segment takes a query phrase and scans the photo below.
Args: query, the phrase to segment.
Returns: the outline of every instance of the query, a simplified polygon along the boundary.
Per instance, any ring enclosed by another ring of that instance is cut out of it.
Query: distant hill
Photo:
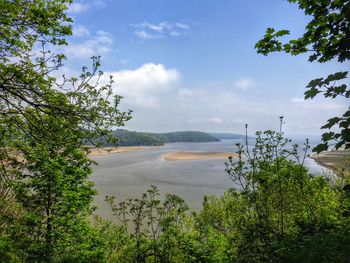
[[[117,145],[122,146],[156,146],[163,145],[165,142],[163,138],[158,135],[150,133],[139,132],[124,130],[119,129],[111,133],[118,139],[117,144]]]
[[[130,131],[126,130],[118,129],[112,133],[118,140],[117,144],[120,146],[157,146],[162,145],[166,143],[181,142],[211,142],[220,141],[220,139],[207,133],[195,131],[170,132],[168,133],[151,133]]]
[[[230,139],[244,139],[245,137],[245,135],[229,133],[208,133],[208,134],[217,138],[221,140]],[[250,138],[249,136],[248,138]]]
[[[167,143],[174,142],[211,142],[220,141],[220,139],[216,137],[204,132],[192,131],[184,131],[180,132],[175,132],[163,133],[159,134]]]

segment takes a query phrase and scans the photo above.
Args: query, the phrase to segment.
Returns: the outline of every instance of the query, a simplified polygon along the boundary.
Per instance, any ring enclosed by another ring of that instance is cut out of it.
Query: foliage
[[[113,94],[112,81],[104,86],[100,85],[100,62],[98,57],[93,57],[91,71],[84,67],[79,78],[54,78],[53,73],[61,68],[64,54],[51,54],[53,46],[66,44],[65,37],[71,34],[71,20],[65,13],[69,0],[56,0],[14,1],[6,0],[0,2],[0,240],[0,261],[5,262],[301,262],[344,262],[350,257],[350,183],[343,168],[340,182],[310,174],[303,165],[308,147],[306,142],[302,156],[297,146],[289,147],[290,141],[283,138],[282,128],[279,132],[268,131],[257,133],[255,146],[250,148],[247,136],[245,145],[238,145],[238,160],[228,159],[226,170],[234,183],[240,187],[227,191],[222,197],[206,197],[201,211],[197,214],[187,215],[188,208],[184,200],[175,195],[168,194],[162,199],[154,186],[139,198],[116,203],[114,196],[106,198],[114,214],[120,221],[120,226],[98,218],[91,224],[90,219],[92,211],[91,202],[95,192],[89,178],[92,162],[87,157],[86,140],[97,144],[113,140],[110,131],[112,127],[122,126],[130,117],[130,112],[120,112],[118,108],[121,98]],[[183,133],[159,134],[164,141],[193,141],[199,138],[197,132]],[[311,83],[310,89],[328,85],[334,80],[347,77],[344,72]],[[348,47],[329,54],[324,49],[326,44],[317,55],[324,59],[337,55],[342,59],[347,56]],[[346,88],[333,87],[323,93],[330,97],[346,93]],[[312,14],[317,5],[315,1],[300,1]],[[333,5],[348,7],[348,2],[338,1],[329,2]],[[325,17],[342,18],[343,10]],[[338,46],[343,42],[332,40]],[[343,122],[338,119],[329,124]],[[316,96],[312,91],[308,96]]]
[[[156,146],[163,145],[165,141],[156,134],[147,133],[123,130],[119,130],[113,131],[113,135],[116,139],[117,137],[117,142],[118,146],[136,146],[141,145]]]
[[[211,135],[221,140],[232,140],[243,139],[245,138],[244,135],[239,134],[227,133],[208,133]]]
[[[303,147],[291,144],[290,140],[284,138],[281,127],[279,132],[272,131],[258,132],[254,145],[250,145],[248,137],[243,145],[237,144],[238,161],[230,157],[226,164],[226,169],[235,186],[227,191],[220,197],[213,196],[205,197],[202,210],[191,215],[185,215],[186,206],[179,197],[167,195],[163,202],[159,197],[158,191],[154,186],[140,198],[132,199],[116,204],[114,197],[106,197],[108,202],[121,224],[118,231],[124,230],[125,243],[129,245],[129,251],[116,240],[114,253],[119,256],[116,261],[121,262],[346,262],[349,256],[350,240],[350,202],[349,179],[343,176],[336,180],[331,177],[313,175],[305,168],[304,163],[309,147],[307,140]],[[168,200],[173,200],[171,210],[166,209]],[[180,217],[174,217],[174,213],[179,213]],[[163,222],[170,222],[165,226]]]
[[[219,139],[207,133],[194,131],[185,131],[181,132],[175,132],[163,133],[159,135],[164,139],[164,141],[168,143],[175,142],[210,142],[219,141]]]
[[[146,145],[157,146],[162,145],[166,143],[177,142],[209,142],[218,141],[219,139],[212,135],[202,132],[188,131],[180,132],[158,133],[151,133],[130,131],[119,129],[111,133],[117,141],[117,146],[133,146]],[[105,139],[105,143],[108,144],[108,143]]]
[[[283,43],[278,39],[291,33],[287,30],[281,30],[277,31],[272,28],[268,28],[263,38],[255,44],[259,54],[267,55],[272,52],[285,52],[294,55],[310,52],[309,61],[312,62],[317,61],[321,63],[336,59],[340,62],[347,62],[350,58],[350,35],[349,31],[350,25],[350,1],[346,0],[332,0],[322,1],[300,0],[288,0],[292,3],[298,3],[300,9],[304,10],[305,14],[312,17],[311,21],[306,25],[304,36]],[[350,88],[345,84],[348,72],[337,72],[325,78],[320,78],[310,81],[304,94],[306,99],[311,99],[320,93],[326,98],[335,98],[339,96],[350,99]],[[341,147],[350,148],[350,107],[343,115],[334,117],[328,120],[322,129],[329,129],[334,128],[333,131],[325,132],[322,136],[323,143],[312,149],[318,153],[329,148],[330,142],[336,141],[335,148],[337,149]]]
[[[159,192],[155,186],[151,186],[147,193],[144,193],[141,198],[129,199],[125,202],[115,203],[115,197],[106,196],[106,200],[109,204],[114,214],[119,220],[125,230],[132,229],[129,238],[131,239],[133,252],[131,262],[180,262],[183,260],[182,249],[182,244],[185,237],[184,231],[186,226],[186,219],[185,212],[188,208],[184,201],[176,195],[167,194],[163,202],[158,198]]]
[[[304,166],[306,152],[309,147],[307,141],[302,149],[283,138],[282,130],[278,132],[270,131],[257,133],[256,141],[254,146],[249,145],[247,139],[245,145],[237,144],[239,157],[237,161],[231,158],[227,163],[227,171],[235,186],[221,197],[212,197],[206,198],[203,209],[196,218],[196,230],[203,233],[201,242],[205,243],[212,236],[219,240],[218,232],[224,240],[223,262],[341,262],[347,259],[350,245],[349,234],[350,219],[348,213],[349,207],[347,191],[348,185],[344,180],[335,181],[323,176],[316,176],[309,173]]]
[[[71,19],[64,13],[71,1],[59,1],[55,0],[45,1],[5,1],[0,2],[0,115],[0,215],[1,221],[0,236],[0,256],[9,261],[71,261],[77,260],[91,262],[99,253],[94,247],[94,238],[89,238],[92,230],[88,218],[91,212],[90,204],[95,193],[88,178],[91,173],[91,162],[87,157],[87,149],[83,147],[84,142],[102,136],[108,138],[111,127],[120,126],[130,118],[130,112],[120,112],[118,108],[121,97],[113,94],[112,86],[113,80],[103,86],[98,83],[101,74],[99,57],[92,57],[92,71],[84,67],[79,78],[53,77],[55,71],[61,69],[64,54],[52,54],[53,46],[66,44],[65,37],[71,34]]]
[[[232,201],[242,203],[246,210],[244,213],[240,212],[237,224],[241,221],[243,231],[237,226],[243,240],[238,245],[239,261],[260,262],[265,261],[274,262],[278,261],[297,262],[302,258],[297,259],[302,253],[306,253],[305,246],[310,245],[308,240],[315,238],[314,243],[319,237],[319,241],[326,239],[325,250],[319,247],[317,251],[319,262],[330,262],[326,259],[333,251],[328,246],[342,244],[334,239],[333,235],[339,235],[344,237],[348,234],[342,232],[340,225],[347,227],[350,219],[342,217],[344,211],[338,196],[343,192],[333,187],[326,177],[310,175],[303,165],[309,146],[307,140],[302,150],[296,145],[290,145],[290,141],[283,138],[282,130],[278,132],[268,131],[262,133],[258,131],[255,146],[250,150],[247,141],[245,146],[237,145],[239,157],[238,162],[234,162],[231,158],[227,164],[227,171],[233,181],[242,191],[232,191]],[[340,254],[339,259],[346,259],[346,251],[344,247]],[[312,255],[306,262],[314,259],[317,255]],[[326,252],[323,255],[320,251]]]

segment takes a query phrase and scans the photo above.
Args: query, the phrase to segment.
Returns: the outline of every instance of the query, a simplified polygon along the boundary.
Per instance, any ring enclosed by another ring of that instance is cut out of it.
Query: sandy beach
[[[102,148],[93,148],[88,151],[90,151],[89,156],[101,156],[119,153],[132,152],[136,151],[140,151],[153,148],[156,146],[128,146],[126,147],[120,147],[114,148],[116,147],[110,148],[106,147]]]
[[[165,160],[169,161],[184,160],[200,160],[219,159],[225,159],[231,156],[233,157],[237,157],[237,154],[233,153],[219,152],[192,152],[178,151],[174,151],[176,152],[171,152],[167,153],[162,156]]]

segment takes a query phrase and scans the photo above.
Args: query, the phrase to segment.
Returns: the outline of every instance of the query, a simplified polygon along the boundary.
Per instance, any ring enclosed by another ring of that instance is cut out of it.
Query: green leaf
[[[325,143],[326,142],[333,139],[333,137],[335,133],[333,132],[329,132],[327,133],[323,133],[322,135],[322,139]]]
[[[344,79],[347,77],[348,72],[337,72],[333,74],[330,74],[325,80],[325,81],[327,84],[332,81],[336,81]]]
[[[317,86],[321,87],[323,84],[323,78],[319,78],[312,80],[308,83],[307,88],[316,88],[316,86]]]
[[[312,151],[318,153],[322,152],[323,151],[327,151],[328,149],[328,144],[326,143],[322,143],[324,144],[319,144],[315,147],[314,147]]]
[[[323,129],[328,129],[326,128],[330,129],[331,128],[340,121],[341,121],[341,118],[337,117],[332,117],[334,118],[329,119],[325,125],[320,128]]]
[[[308,89],[306,92],[305,90],[304,96],[305,100],[314,98],[317,94],[321,93],[321,91],[319,89],[315,88],[312,88]]]

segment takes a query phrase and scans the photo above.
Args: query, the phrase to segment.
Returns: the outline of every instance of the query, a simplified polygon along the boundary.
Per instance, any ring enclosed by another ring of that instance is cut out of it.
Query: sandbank
[[[176,152],[171,152],[167,153],[162,156],[165,160],[169,161],[184,160],[201,160],[220,159],[226,159],[230,157],[230,156],[235,157],[237,157],[237,154],[233,153],[219,152],[194,152],[174,151]]]
[[[124,153],[129,152],[140,151],[148,149],[154,148],[154,146],[126,146],[122,147],[115,147],[111,148],[107,147],[99,148],[95,148],[89,149],[89,156],[101,156],[119,153]]]

